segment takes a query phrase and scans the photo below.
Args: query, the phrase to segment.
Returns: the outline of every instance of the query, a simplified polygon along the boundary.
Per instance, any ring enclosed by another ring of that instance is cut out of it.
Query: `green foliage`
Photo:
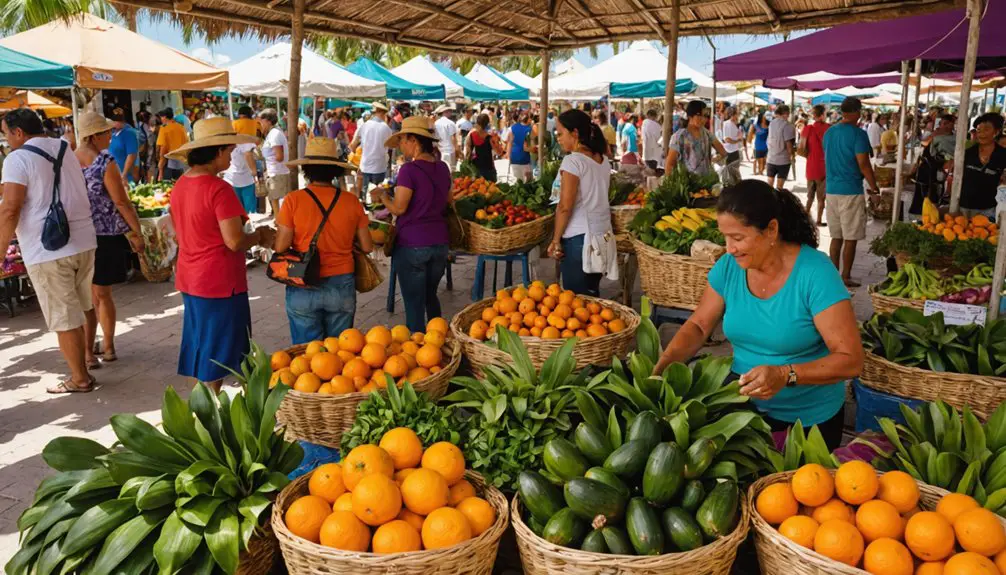
[[[480,174],[478,169],[472,161],[465,160],[460,163],[457,171],[453,175],[454,178],[461,177],[466,177],[479,178]]]
[[[806,464],[817,464],[834,469],[839,467],[839,461],[829,450],[817,425],[813,425],[809,433],[805,433],[802,423],[799,419],[790,427],[781,455],[776,452],[769,452],[776,472],[794,471]]]
[[[377,444],[386,432],[397,427],[407,427],[415,431],[425,446],[445,440],[458,445],[462,435],[456,430],[457,425],[447,408],[439,405],[425,393],[416,391],[409,382],[405,382],[400,390],[390,381],[384,394],[376,391],[371,393],[368,398],[359,404],[352,428],[342,435],[340,447],[342,453],[347,453],[356,446],[364,444]]]
[[[718,228],[717,222],[715,220],[696,230],[683,229],[680,233],[669,228],[661,231],[655,230],[645,230],[640,235],[640,241],[665,252],[680,255],[690,255],[692,246],[696,240],[707,240],[721,246],[725,245],[725,238]]]
[[[941,236],[919,229],[913,224],[905,222],[899,222],[894,224],[883,234],[872,241],[870,245],[871,253],[883,257],[891,257],[900,252],[909,254],[912,262],[921,265],[933,257],[952,255],[954,249],[951,243],[947,241]]]
[[[624,204],[637,187],[635,183],[625,179],[620,173],[615,173],[610,177],[609,194],[609,205],[616,206]]]
[[[976,238],[965,240],[956,240],[953,244],[953,260],[955,265],[962,269],[966,269],[971,268],[980,264],[991,264],[995,261],[996,246],[985,240]]]

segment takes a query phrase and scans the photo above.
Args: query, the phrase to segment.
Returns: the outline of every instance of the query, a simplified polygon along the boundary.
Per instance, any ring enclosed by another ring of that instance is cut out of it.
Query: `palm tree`
[[[90,13],[102,18],[112,20],[119,20],[119,12],[105,0],[0,0],[0,34],[14,34],[35,28],[56,20],[67,20],[84,13]]]

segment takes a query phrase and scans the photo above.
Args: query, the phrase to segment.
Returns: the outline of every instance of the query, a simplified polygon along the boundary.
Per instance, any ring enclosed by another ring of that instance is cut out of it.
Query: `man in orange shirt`
[[[159,152],[158,175],[158,180],[177,180],[184,171],[184,163],[179,160],[167,158],[167,155],[185,144],[189,141],[188,135],[183,126],[174,120],[174,111],[169,106],[157,114],[162,124],[159,131],[156,144]]]

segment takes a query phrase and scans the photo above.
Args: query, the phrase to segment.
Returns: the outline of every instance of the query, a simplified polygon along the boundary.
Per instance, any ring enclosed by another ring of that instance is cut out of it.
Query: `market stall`
[[[362,56],[347,67],[349,71],[362,77],[379,82],[385,82],[387,89],[387,97],[394,100],[444,100],[446,96],[444,85],[427,85],[414,83],[397,76],[387,69],[371,59]]]
[[[67,88],[73,85],[73,70],[71,66],[53,62],[0,46],[0,86],[27,89]]]
[[[356,74],[305,48],[302,53],[300,92],[303,97],[363,98],[386,98],[386,82],[369,79]],[[228,68],[231,80],[231,90],[242,94],[279,97],[287,97],[290,74],[291,43],[281,42]]]
[[[43,113],[45,118],[57,118],[71,115],[72,112],[70,108],[63,106],[31,90],[19,90],[10,99],[4,102],[0,103],[0,110],[7,110],[25,107]]]
[[[527,89],[510,85],[502,90],[483,85],[467,78],[453,70],[449,66],[433,61],[428,56],[418,56],[401,65],[390,70],[397,76],[414,83],[430,83],[441,84],[445,87],[447,99],[463,98],[475,101],[504,100],[522,101],[529,98]]]

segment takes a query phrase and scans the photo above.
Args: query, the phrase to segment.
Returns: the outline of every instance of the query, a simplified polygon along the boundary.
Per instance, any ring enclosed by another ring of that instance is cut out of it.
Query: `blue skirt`
[[[191,377],[203,382],[210,382],[224,378],[229,373],[215,361],[240,373],[240,364],[250,349],[251,323],[248,294],[246,292],[225,298],[204,298],[183,293],[184,314],[182,339],[178,367],[179,375]]]

